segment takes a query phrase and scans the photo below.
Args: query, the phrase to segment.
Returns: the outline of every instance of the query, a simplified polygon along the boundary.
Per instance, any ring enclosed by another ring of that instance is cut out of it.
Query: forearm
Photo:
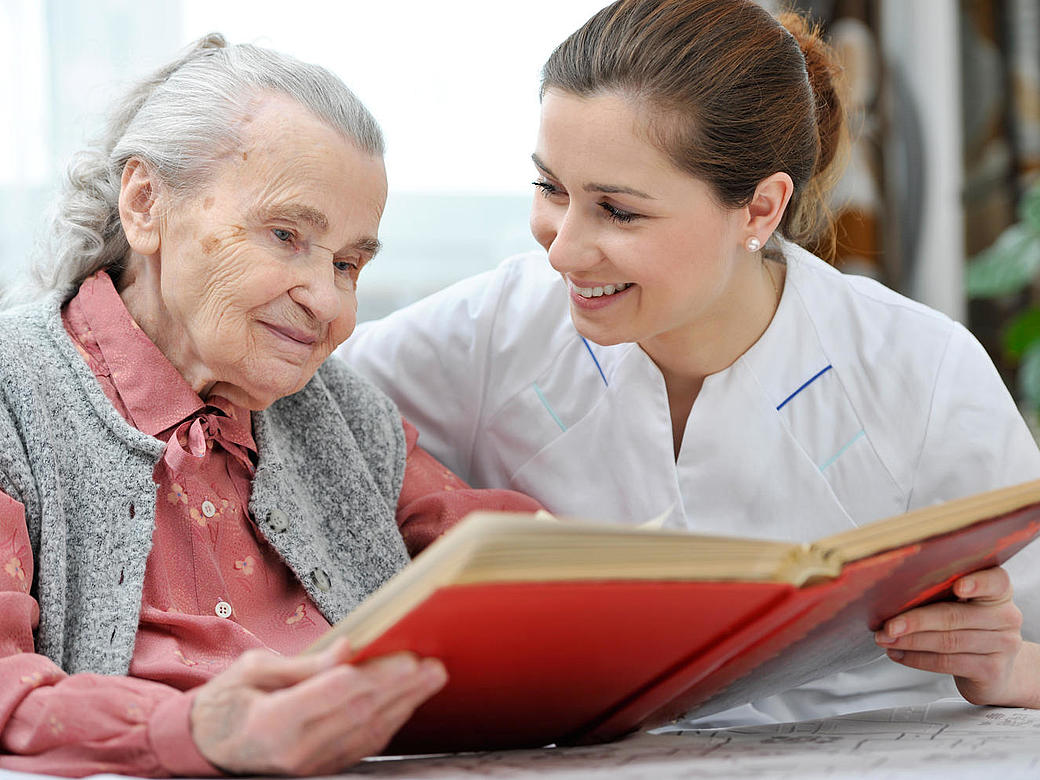
[[[45,657],[26,652],[0,661],[0,768],[18,771],[76,776],[100,773],[113,773],[142,776],[209,775],[217,773],[196,751],[189,729],[190,695],[156,682],[132,678],[85,674],[69,676]]]
[[[32,641],[37,612],[35,601],[26,593],[0,591],[0,769],[75,776],[106,772],[142,776],[215,774],[213,768],[199,756],[190,734],[188,717],[192,696],[160,683],[142,679],[85,674],[70,676],[48,658],[35,653]]]

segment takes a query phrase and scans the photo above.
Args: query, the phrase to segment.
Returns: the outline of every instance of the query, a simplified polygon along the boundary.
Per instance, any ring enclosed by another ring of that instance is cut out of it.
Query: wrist
[[[161,765],[173,776],[189,776],[202,777],[221,776],[225,774],[202,755],[193,739],[190,716],[195,697],[196,689],[167,698],[157,706],[148,720],[148,739],[153,752]]]
[[[1032,642],[1023,642],[1022,647],[1015,661],[1015,665],[1010,688],[1012,692],[1019,694],[1012,697],[1016,702],[1007,706],[1015,706],[1040,709],[1040,644]]]
[[[1023,642],[1015,659],[1008,677],[1000,692],[990,696],[984,696],[976,699],[966,696],[969,700],[981,705],[1040,709],[1040,645],[1030,642]]]

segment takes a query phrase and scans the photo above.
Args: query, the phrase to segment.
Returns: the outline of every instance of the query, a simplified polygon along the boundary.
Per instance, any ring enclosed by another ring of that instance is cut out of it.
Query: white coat
[[[492,271],[464,281],[377,322],[364,324],[340,353],[392,397],[421,432],[424,447],[476,487],[510,488],[533,495],[553,513],[635,524],[666,514],[666,525],[698,532],[805,541],[944,500],[1040,477],[1040,453],[986,352],[963,326],[866,278],[844,275],[799,247],[786,245],[787,277],[778,310],[763,336],[727,369],[706,378],[687,422],[678,459],[674,457],[670,415],[662,373],[637,344],[604,347],[584,340],[571,323],[566,285],[540,252],[511,258]],[[842,712],[922,702],[956,694],[951,678],[908,669],[881,657],[865,666],[819,680],[711,720],[713,724],[820,717]],[[1029,639],[1040,639],[1040,545],[1038,541],[1009,563]]]

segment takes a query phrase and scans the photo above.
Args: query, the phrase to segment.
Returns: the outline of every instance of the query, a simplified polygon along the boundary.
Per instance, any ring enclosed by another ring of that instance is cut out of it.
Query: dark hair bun
[[[785,12],[778,15],[778,20],[794,37],[803,53],[810,85],[813,92],[820,147],[816,170],[818,176],[829,169],[843,146],[847,128],[842,97],[843,88],[842,69],[832,48],[824,39],[818,26],[810,23],[805,17],[793,12]]]

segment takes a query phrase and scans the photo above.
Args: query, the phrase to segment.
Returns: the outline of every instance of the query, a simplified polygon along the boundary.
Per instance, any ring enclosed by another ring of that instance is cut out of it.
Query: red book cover
[[[707,714],[788,689],[802,683],[880,656],[872,632],[882,621],[913,606],[949,596],[951,583],[963,574],[1002,563],[1040,532],[1040,505],[1034,504],[960,529],[845,564],[839,576],[798,587],[784,582],[620,579],[481,582],[440,586],[362,649],[355,661],[401,650],[441,659],[449,672],[448,686],[417,710],[388,748],[387,753],[420,753],[529,747],[553,743],[607,740],[688,712]]]
[[[441,659],[448,671],[449,685],[421,707],[388,748],[387,753],[417,753],[542,746],[577,732],[621,701],[652,685],[663,669],[672,669],[744,627],[765,618],[791,598],[797,588],[779,583],[608,581],[460,585],[442,588],[363,651],[358,660],[401,650]]]

